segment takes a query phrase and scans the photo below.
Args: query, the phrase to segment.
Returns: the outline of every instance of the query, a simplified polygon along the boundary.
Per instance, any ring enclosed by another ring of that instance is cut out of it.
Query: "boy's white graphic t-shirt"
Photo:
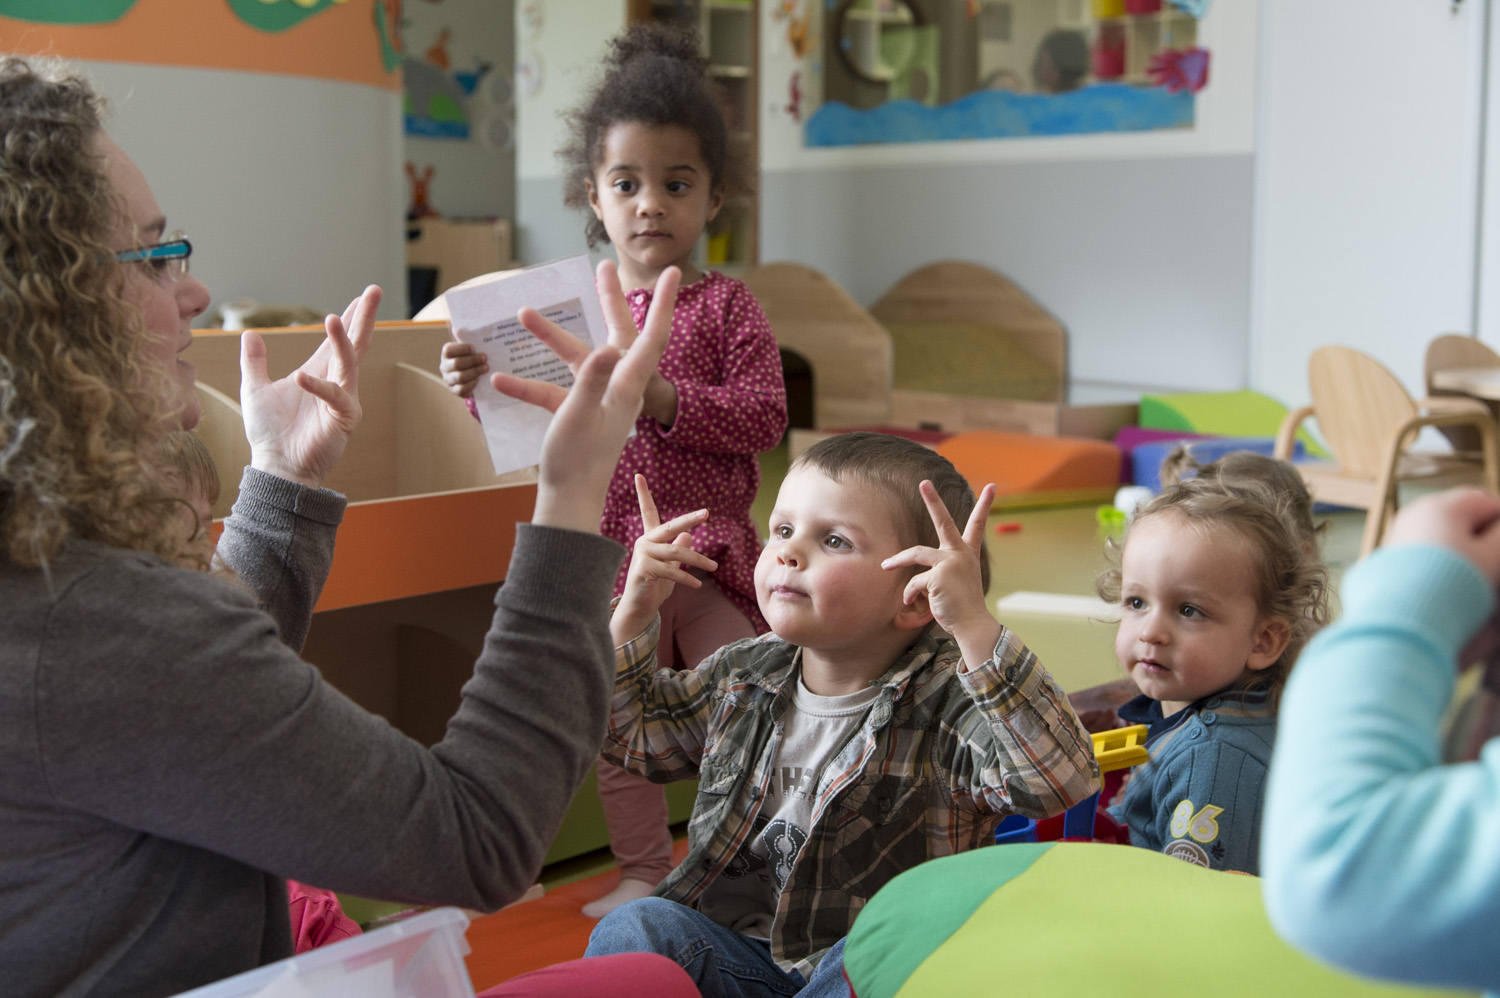
[[[783,719],[784,733],[762,807],[741,850],[704,892],[698,910],[719,924],[757,939],[768,939],[778,899],[808,834],[822,770],[858,729],[867,709],[881,692],[877,685],[851,694],[827,697],[810,693],[799,676],[792,703]]]

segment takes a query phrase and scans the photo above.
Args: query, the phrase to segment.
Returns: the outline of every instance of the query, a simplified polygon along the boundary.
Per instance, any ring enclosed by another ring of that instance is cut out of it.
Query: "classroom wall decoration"
[[[86,60],[155,64],[186,68],[219,69],[321,78],[391,90],[400,89],[399,63],[391,57],[400,50],[399,24],[402,0],[67,0],[0,0],[0,43],[8,53]]]
[[[115,21],[135,4],[136,0],[75,0],[65,5],[59,4],[52,0],[0,0],[0,16],[43,23],[64,24],[102,24]]]
[[[464,140],[470,138],[476,92],[490,75],[493,64],[471,55],[467,66],[457,66],[450,50],[454,37],[451,28],[444,26],[438,29],[420,56],[408,54],[403,63],[405,84],[405,134],[431,138]]]
[[[830,0],[814,8],[823,25],[821,31],[797,23],[803,8],[793,0],[782,0],[772,14],[801,63],[789,74],[785,107],[773,109],[803,121],[803,143],[811,147],[1163,130],[1191,128],[1196,120],[1196,94],[1209,84],[1210,51],[1198,44],[1199,19],[1207,13],[1211,0]]]
[[[238,16],[247,23],[263,31],[278,32],[294,26],[306,19],[339,4],[347,3],[349,0],[230,0],[231,7]]]

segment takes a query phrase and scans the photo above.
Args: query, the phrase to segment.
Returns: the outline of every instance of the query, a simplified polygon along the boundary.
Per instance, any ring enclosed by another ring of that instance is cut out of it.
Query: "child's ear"
[[[1280,618],[1266,618],[1260,622],[1246,667],[1252,671],[1264,670],[1277,662],[1288,645],[1291,637],[1291,628],[1287,621]]]
[[[897,611],[894,622],[898,629],[905,630],[914,630],[924,627],[934,619],[925,592],[918,595],[915,601],[909,605],[903,603]]]
[[[716,217],[724,202],[724,193],[722,187],[715,190],[711,197],[706,221],[710,222]]]
[[[589,204],[597,220],[603,222],[602,209],[599,202],[597,189],[591,180],[585,181],[588,200]]]

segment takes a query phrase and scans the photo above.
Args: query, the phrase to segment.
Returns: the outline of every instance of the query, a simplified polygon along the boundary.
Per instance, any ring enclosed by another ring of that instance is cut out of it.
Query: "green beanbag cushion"
[[[1138,420],[1139,427],[1172,430],[1228,437],[1275,437],[1288,410],[1283,404],[1267,395],[1250,390],[1216,392],[1145,395],[1141,398]],[[1305,424],[1297,437],[1313,456],[1327,457],[1327,451],[1308,433]]]
[[[1200,994],[1223,998],[1262,998],[1451,995],[1455,992],[1422,990],[1373,982],[1328,968],[1295,951],[1274,933],[1264,913],[1258,878],[1204,869],[1156,852],[1127,846],[1061,842],[988,847],[926,863],[892,880],[862,909],[845,943],[845,970],[856,998],[958,998],[983,995],[1155,998],[1173,994]]]

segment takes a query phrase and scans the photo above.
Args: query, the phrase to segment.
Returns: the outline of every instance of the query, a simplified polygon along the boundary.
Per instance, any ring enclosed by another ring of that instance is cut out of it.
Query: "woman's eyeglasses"
[[[186,275],[189,269],[189,259],[192,253],[192,245],[183,232],[177,231],[170,234],[168,239],[162,242],[117,253],[114,258],[120,262],[141,262],[147,264],[158,276],[166,276],[175,281]]]

